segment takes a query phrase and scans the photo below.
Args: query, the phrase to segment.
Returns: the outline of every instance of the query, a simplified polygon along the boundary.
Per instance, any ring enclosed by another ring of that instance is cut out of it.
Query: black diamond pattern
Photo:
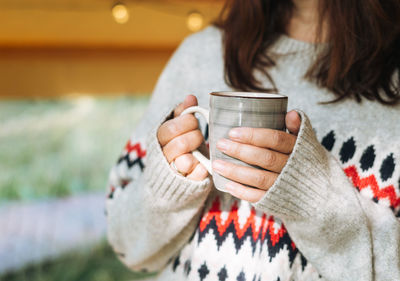
[[[219,281],[224,281],[226,280],[228,276],[227,271],[225,266],[219,271],[218,275]]]
[[[237,279],[235,280],[240,281],[246,281],[245,274],[242,270],[237,277]]]
[[[191,262],[192,261],[188,260],[184,263],[184,271],[187,277],[190,273],[191,269]]]
[[[382,163],[380,170],[380,173],[382,181],[386,181],[388,179],[392,177],[395,168],[394,157],[393,159],[393,154],[389,154]]]
[[[322,139],[321,144],[329,151],[331,151],[333,147],[335,142],[335,138],[334,131],[331,131]]]
[[[353,157],[356,149],[355,143],[353,137],[352,137],[344,143],[343,144],[341,149],[339,153],[340,155],[340,160],[343,162],[341,163],[346,163],[347,161]]]
[[[361,168],[363,171],[367,171],[369,169],[373,166],[376,155],[375,154],[375,150],[373,146],[372,145],[368,147],[367,147],[365,151],[364,151],[360,160],[360,164]]]
[[[209,270],[205,262],[204,262],[198,270],[199,276],[201,281],[209,274]]]
[[[174,261],[173,264],[173,271],[175,272],[177,267],[179,266],[180,262],[180,256],[177,256]]]

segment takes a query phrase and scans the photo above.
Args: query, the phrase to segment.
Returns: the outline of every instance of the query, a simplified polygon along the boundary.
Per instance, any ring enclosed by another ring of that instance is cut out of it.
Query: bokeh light
[[[112,8],[112,15],[115,21],[120,24],[124,24],[128,22],[129,18],[129,12],[127,7],[125,4],[118,2],[120,3],[116,3]]]
[[[193,11],[189,13],[187,19],[187,26],[190,31],[194,32],[198,31],[203,27],[204,23],[204,17],[200,12],[196,11]]]

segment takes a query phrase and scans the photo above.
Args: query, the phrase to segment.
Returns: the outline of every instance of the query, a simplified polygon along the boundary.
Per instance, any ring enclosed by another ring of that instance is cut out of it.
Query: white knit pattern
[[[368,100],[358,105],[351,99],[323,106],[319,102],[333,99],[333,94],[304,79],[304,75],[319,51],[328,45],[314,45],[292,39],[283,35],[270,50],[277,63],[269,72],[281,93],[289,97],[289,110],[296,108],[303,119],[296,144],[288,162],[274,184],[260,201],[254,204],[239,200],[226,193],[218,192],[212,185],[212,178],[199,182],[188,180],[171,170],[157,141],[156,130],[169,113],[188,94],[196,94],[200,106],[208,108],[208,93],[215,91],[232,90],[224,83],[223,58],[220,30],[210,27],[187,38],[175,53],[161,75],[153,94],[148,111],[130,139],[129,151],[124,150],[117,165],[111,170],[107,203],[108,225],[108,239],[121,260],[133,270],[159,272],[153,279],[161,281],[200,280],[270,281],[349,280],[400,280],[400,221],[400,121],[400,106],[389,107]],[[266,87],[269,83],[266,78],[256,73]],[[200,128],[204,132],[206,125],[200,118]],[[139,157],[127,160],[126,153]]]

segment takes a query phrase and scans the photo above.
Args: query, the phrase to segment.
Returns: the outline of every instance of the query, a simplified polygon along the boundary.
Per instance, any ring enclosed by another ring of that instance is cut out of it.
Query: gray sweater
[[[187,179],[175,173],[166,161],[156,137],[157,128],[168,118],[171,111],[188,94],[196,94],[200,106],[208,108],[209,93],[213,91],[231,90],[224,81],[221,33],[216,27],[210,27],[186,38],[169,61],[156,86],[147,111],[123,150],[118,162],[110,171],[108,199],[106,203],[109,241],[122,262],[135,271],[158,272],[154,280],[266,280],[270,281],[315,280],[378,280],[385,281],[400,279],[400,106],[390,107],[366,100],[359,104],[350,99],[329,105],[318,104],[333,98],[333,94],[304,79],[304,74],[315,58],[316,48],[311,44],[295,40],[284,35],[268,50],[278,64],[269,70],[280,92],[289,97],[289,109],[297,109],[301,115],[302,121],[296,144],[288,162],[274,184],[260,201],[252,204],[216,190],[210,177],[200,182]],[[269,82],[261,75],[256,73],[267,87]],[[205,130],[204,120],[200,120],[200,129]]]

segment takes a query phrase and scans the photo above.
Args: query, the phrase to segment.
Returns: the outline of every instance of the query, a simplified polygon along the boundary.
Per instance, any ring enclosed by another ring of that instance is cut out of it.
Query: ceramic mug
[[[212,175],[214,184],[217,189],[221,191],[225,191],[224,186],[229,180],[217,173],[213,173],[212,168],[212,161],[219,159],[241,165],[253,167],[261,169],[259,167],[250,165],[244,162],[226,155],[216,148],[217,141],[222,138],[229,138],[228,133],[232,127],[239,127],[267,128],[285,131],[285,117],[287,110],[287,105],[288,99],[285,95],[276,94],[247,92],[212,92],[210,95],[210,111],[198,106],[189,107],[180,114],[196,113],[200,113],[206,120],[209,125],[209,139],[210,159],[208,159],[202,154],[196,150],[192,152],[194,156],[207,170]]]

